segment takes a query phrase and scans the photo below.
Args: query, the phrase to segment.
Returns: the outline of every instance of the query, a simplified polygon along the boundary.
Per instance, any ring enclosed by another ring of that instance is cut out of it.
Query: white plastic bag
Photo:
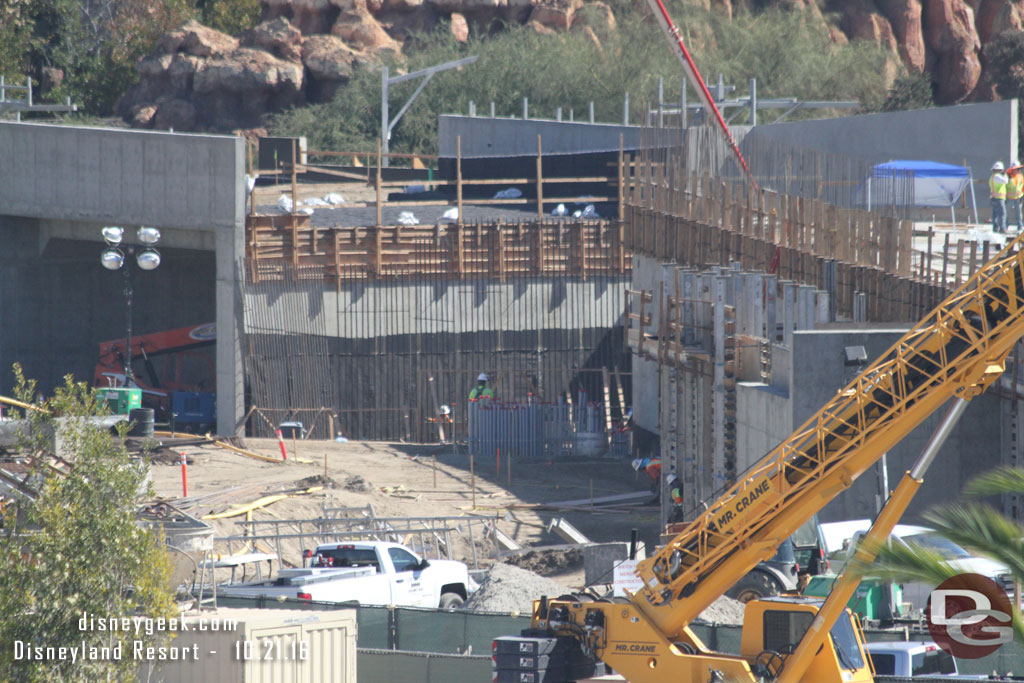
[[[554,216],[566,216],[568,212],[564,204],[560,203],[552,210],[551,215]]]
[[[337,193],[327,193],[323,198],[324,202],[331,205],[337,205],[346,203],[343,196]]]
[[[594,204],[587,204],[582,212],[582,218],[594,219],[600,217],[595,208]]]
[[[513,199],[522,197],[522,193],[519,189],[515,188],[507,188],[496,193],[494,199]]]
[[[319,207],[328,206],[329,203],[318,197],[311,197],[304,200],[304,205],[314,207]]]
[[[572,216],[575,218],[581,218],[583,214],[582,210],[577,210],[573,212]]]
[[[446,220],[458,220],[459,216],[457,207],[451,207],[442,214],[442,218]]]
[[[292,213],[293,207],[292,199],[288,196],[282,194],[277,201],[277,205],[278,209],[286,213]]]
[[[307,215],[311,215],[315,212],[315,208],[306,206],[308,207],[303,207],[298,210],[297,213]]]
[[[400,212],[397,222],[403,225],[415,225],[419,224],[419,222],[415,215],[411,212],[407,211]]]

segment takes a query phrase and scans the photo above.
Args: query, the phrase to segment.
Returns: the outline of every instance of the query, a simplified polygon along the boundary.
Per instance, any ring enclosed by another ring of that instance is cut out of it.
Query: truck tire
[[[441,594],[439,602],[439,609],[446,610],[453,610],[461,608],[464,604],[464,600],[462,596],[456,593],[449,592]]]
[[[780,589],[775,580],[763,572],[755,570],[748,573],[725,594],[743,603],[779,594]]]

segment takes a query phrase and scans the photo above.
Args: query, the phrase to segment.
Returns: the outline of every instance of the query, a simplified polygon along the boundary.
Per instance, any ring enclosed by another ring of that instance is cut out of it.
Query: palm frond
[[[972,503],[963,503],[933,509],[924,515],[925,520],[935,528],[937,534],[981,556],[1006,565],[1015,579],[1024,582],[1024,527],[1004,516],[990,506]]]
[[[964,488],[963,495],[975,498],[982,496],[996,496],[1002,493],[1024,493],[1024,469],[1017,467],[997,467],[970,480]]]

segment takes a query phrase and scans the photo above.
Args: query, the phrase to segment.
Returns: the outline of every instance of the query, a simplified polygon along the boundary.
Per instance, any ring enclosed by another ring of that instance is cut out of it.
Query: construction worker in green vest
[[[471,391],[469,395],[469,400],[488,399],[494,399],[494,393],[491,388],[487,386],[488,379],[486,373],[479,373],[477,380],[477,384]]]
[[[1005,208],[1005,203],[1009,181],[1001,161],[997,161],[993,166],[989,182],[992,210],[992,219],[993,233],[1006,233]]]
[[[1017,226],[1017,234],[1024,232],[1024,218],[1022,218],[1021,202],[1024,197],[1024,169],[1018,160],[1013,160],[1007,171],[1008,180],[1006,209],[1006,218],[1007,228],[1015,221]]]
[[[680,522],[684,521],[683,505],[683,497],[681,489],[681,483],[676,474],[670,474],[667,481],[667,487],[672,503],[672,508],[667,522]]]

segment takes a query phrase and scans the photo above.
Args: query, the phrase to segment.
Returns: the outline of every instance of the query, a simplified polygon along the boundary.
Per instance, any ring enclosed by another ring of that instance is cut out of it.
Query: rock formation
[[[235,38],[192,22],[162,37],[149,55],[136,64],[141,81],[122,97],[118,111],[136,127],[227,130],[260,126],[263,115],[290,106],[330,100],[360,66],[376,64],[384,51],[399,52],[411,32],[432,30],[444,21],[456,41],[467,42],[472,34],[492,31],[499,21],[520,23],[543,35],[579,30],[600,47],[602,39],[617,29],[611,7],[599,0],[262,0],[261,24]],[[931,77],[938,104],[992,98],[991,76],[984,74],[983,45],[1006,31],[1020,31],[1024,25],[1024,0],[826,0],[823,13],[816,0],[776,0],[804,12],[810,26],[817,27],[834,42],[871,41],[893,54],[887,72],[894,72],[898,64]],[[685,0],[731,17],[735,10],[755,4],[752,0]]]

